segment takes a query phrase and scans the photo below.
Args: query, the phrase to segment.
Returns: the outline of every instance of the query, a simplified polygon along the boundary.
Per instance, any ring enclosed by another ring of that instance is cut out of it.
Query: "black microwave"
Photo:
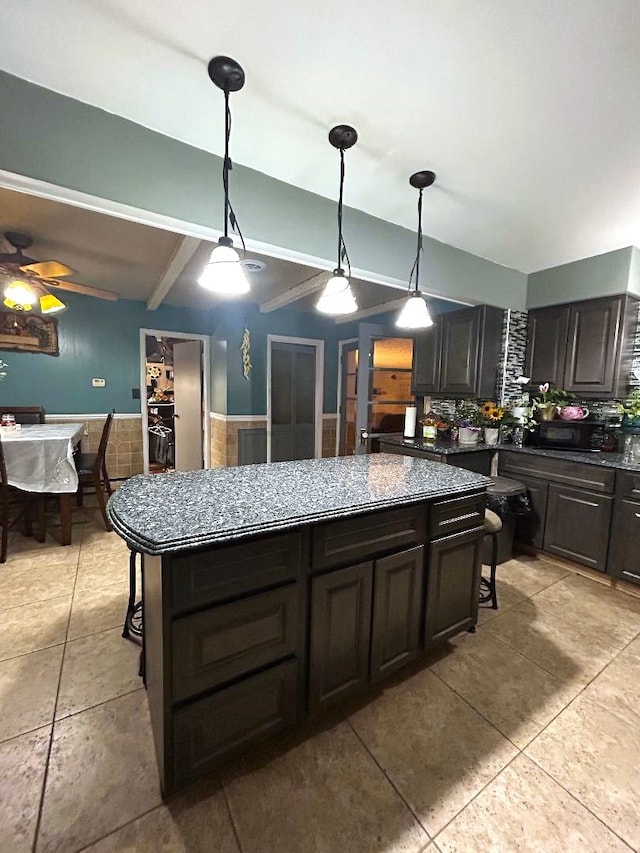
[[[572,421],[554,420],[550,421],[541,421],[530,436],[529,444],[538,448],[581,451],[597,451],[602,448],[605,424],[601,421],[580,420]]]

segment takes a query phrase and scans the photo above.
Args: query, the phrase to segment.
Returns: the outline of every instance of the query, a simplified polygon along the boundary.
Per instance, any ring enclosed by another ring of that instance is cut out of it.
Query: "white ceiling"
[[[415,222],[415,193],[406,183],[412,171],[430,167],[438,173],[437,185],[427,193],[426,231],[437,239],[526,272],[640,242],[640,1],[631,0],[407,0],[393,4],[383,0],[280,0],[276,3],[149,0],[22,0],[4,5],[0,33],[0,64],[5,70],[218,154],[222,143],[222,96],[207,79],[206,62],[215,54],[226,53],[243,62],[247,76],[246,88],[233,97],[234,127],[232,153],[236,161],[333,199],[337,187],[337,157],[325,138],[329,128],[337,122],[351,122],[361,135],[359,145],[349,153],[345,203],[413,229]]]

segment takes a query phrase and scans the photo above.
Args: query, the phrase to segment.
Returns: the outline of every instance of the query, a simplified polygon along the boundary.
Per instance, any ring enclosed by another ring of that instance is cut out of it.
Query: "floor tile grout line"
[[[5,658],[4,657],[0,658],[0,666],[5,663],[45,651],[65,645],[65,640],[44,646],[32,649],[32,650],[24,652]]]
[[[58,679],[51,723],[51,727],[40,796],[32,847],[32,853],[36,853],[41,825],[42,816],[47,783],[48,781],[49,767],[56,725],[56,715],[60,691],[62,674],[64,663],[68,633],[71,617],[71,606],[67,616],[67,623],[65,631],[65,640],[61,657]],[[75,593],[79,561],[79,551],[71,596],[73,601],[73,597]]]
[[[633,853],[634,849],[618,832],[611,827],[600,817],[585,803],[581,801],[578,797],[561,782],[557,779],[537,761],[534,757],[527,754],[523,751],[523,756],[530,761],[550,779],[561,788],[577,803],[589,813],[603,826],[629,848],[630,853]]]
[[[353,725],[348,716],[344,716],[344,720],[352,731],[357,739],[403,803],[425,833],[429,842],[434,838],[424,825],[420,818],[401,792],[393,780],[382,766]]]
[[[59,718],[54,718],[54,723],[60,723],[73,718],[88,711],[93,710],[114,701],[131,695],[145,688],[142,685],[126,692],[86,707]]]
[[[164,800],[163,802],[146,810],[137,816],[110,830],[105,834],[85,844],[81,848],[77,848],[73,853],[81,853],[109,837],[115,833],[120,831],[131,824],[147,816],[164,805]]]
[[[224,782],[220,780],[220,788],[225,804],[226,809],[239,852],[244,853],[244,849],[241,843],[239,831],[236,824],[231,807]]]

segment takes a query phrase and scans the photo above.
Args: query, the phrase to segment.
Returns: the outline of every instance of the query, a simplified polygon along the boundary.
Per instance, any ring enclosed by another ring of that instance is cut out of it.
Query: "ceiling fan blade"
[[[119,295],[113,292],[96,288],[78,283],[49,278],[42,281],[49,287],[64,290],[98,298],[109,301],[118,301]]]
[[[47,261],[30,263],[19,267],[22,271],[30,273],[42,278],[55,278],[65,276],[72,274],[75,270],[56,260],[49,260]]]

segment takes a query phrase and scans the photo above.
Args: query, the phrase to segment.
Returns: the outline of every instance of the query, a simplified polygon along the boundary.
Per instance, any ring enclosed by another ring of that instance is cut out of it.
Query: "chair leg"
[[[100,510],[106,530],[111,532],[112,528],[106,510],[105,492],[101,482],[100,474],[98,472],[95,477],[95,488]]]
[[[129,622],[130,617],[133,612],[135,605],[136,583],[136,552],[131,549],[129,560],[129,596],[122,636],[124,638],[129,638],[130,635]]]
[[[102,470],[102,474],[106,490],[109,497],[112,495],[112,489],[106,467],[106,463],[103,462]]]
[[[497,564],[498,540],[498,536],[494,533],[492,536],[492,557],[490,582],[491,588],[491,593],[492,609],[498,609],[496,576]]]

